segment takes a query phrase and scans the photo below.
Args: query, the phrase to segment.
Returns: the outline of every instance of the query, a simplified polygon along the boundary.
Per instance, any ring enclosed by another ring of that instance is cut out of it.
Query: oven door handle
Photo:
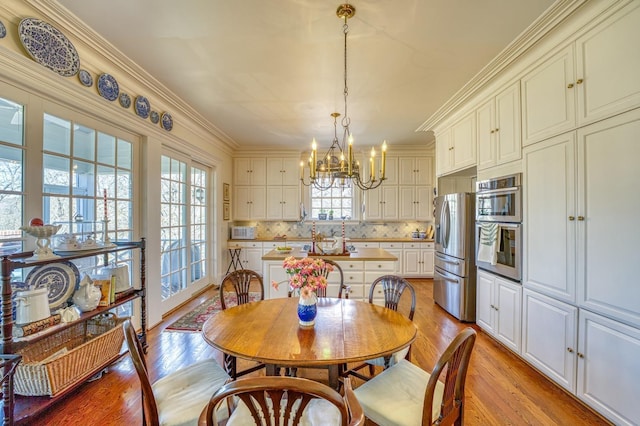
[[[477,192],[477,196],[479,197],[483,197],[487,195],[501,194],[508,193],[514,193],[518,191],[519,191],[519,187],[510,187],[508,188],[503,188],[491,190],[489,190]]]

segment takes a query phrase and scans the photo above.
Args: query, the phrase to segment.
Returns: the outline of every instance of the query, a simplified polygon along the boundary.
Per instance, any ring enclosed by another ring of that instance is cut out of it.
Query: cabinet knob
[[[571,89],[572,87],[573,89],[574,85],[573,83],[569,83],[567,86],[567,88]]]
[[[496,127],[495,132],[499,132],[499,128],[497,128]]]
[[[568,346],[567,350],[569,353],[573,353],[573,349],[569,347]]]
[[[575,219],[575,217],[574,216],[570,216],[568,217],[569,221],[574,221]]]
[[[583,79],[578,79],[576,82],[576,84],[581,84],[583,83]]]
[[[584,358],[584,355],[583,354],[578,352],[577,354],[579,358]]]
[[[491,134],[495,133],[495,130],[491,130],[490,132]]]
[[[580,221],[584,221],[584,216],[578,216],[578,220]]]

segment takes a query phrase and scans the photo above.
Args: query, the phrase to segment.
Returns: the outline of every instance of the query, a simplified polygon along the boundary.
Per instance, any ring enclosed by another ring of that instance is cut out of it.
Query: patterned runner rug
[[[175,331],[198,332],[202,330],[202,326],[207,319],[221,311],[221,304],[220,297],[217,295],[207,300],[177,320],[165,329],[168,331]],[[225,302],[227,307],[237,305],[237,298],[235,293],[225,293]],[[259,293],[250,293],[250,300],[253,301],[259,300]]]

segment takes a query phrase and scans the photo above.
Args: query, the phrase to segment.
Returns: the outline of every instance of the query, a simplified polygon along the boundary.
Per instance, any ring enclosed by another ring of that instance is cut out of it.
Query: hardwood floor
[[[608,423],[481,331],[474,325],[478,335],[467,378],[465,420],[467,425],[603,425]],[[112,367],[101,379],[86,384],[51,410],[33,421],[33,425],[102,425],[138,425],[141,421],[140,385],[128,356]],[[169,372],[208,357],[214,357],[221,363],[222,355],[208,346],[198,333],[165,332],[164,328],[190,309],[213,295],[213,290],[209,290],[166,318],[162,323],[149,332],[149,346],[148,363],[152,380],[156,380]],[[420,332],[412,350],[412,361],[427,370],[431,370],[439,355],[458,332],[469,325],[458,322],[432,302],[432,281],[411,279],[419,296],[414,320]],[[300,375],[323,380],[326,370],[302,370]]]

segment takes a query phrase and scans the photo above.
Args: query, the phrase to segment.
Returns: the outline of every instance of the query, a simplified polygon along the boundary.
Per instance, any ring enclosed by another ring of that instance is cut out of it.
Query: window
[[[354,202],[352,185],[351,182],[343,184],[337,179],[333,184],[331,188],[324,190],[319,190],[311,185],[311,218],[317,219],[326,213],[327,217],[324,219],[330,219],[331,217],[335,220],[346,219],[352,219],[354,216],[353,208]]]
[[[22,225],[23,215],[24,192],[23,181],[24,157],[24,130],[23,119],[24,106],[6,99],[0,98],[0,255],[22,251],[22,232],[18,229]]]
[[[163,155],[161,161],[161,242],[162,262],[161,269],[162,299],[165,300],[185,289],[190,284],[205,277],[207,273],[207,235],[208,187],[209,173],[205,169],[178,159]]]

